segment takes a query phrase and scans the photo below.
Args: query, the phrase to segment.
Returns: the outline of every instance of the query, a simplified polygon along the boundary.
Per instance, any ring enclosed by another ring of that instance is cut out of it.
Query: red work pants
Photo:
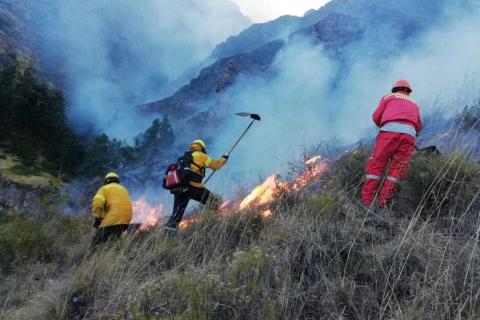
[[[386,205],[392,198],[394,194],[396,185],[399,183],[407,168],[414,151],[416,139],[410,135],[401,133],[389,132],[380,132],[377,137],[375,146],[372,154],[368,161],[365,169],[366,173],[366,180],[362,189],[362,204],[369,206],[373,202],[379,186],[381,178],[387,166],[390,159],[391,161],[390,166],[385,181],[379,194],[378,203],[381,206]]]

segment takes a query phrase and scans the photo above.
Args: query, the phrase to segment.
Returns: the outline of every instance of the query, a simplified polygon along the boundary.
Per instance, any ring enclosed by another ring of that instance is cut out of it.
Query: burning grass
[[[241,214],[247,212],[254,212],[260,217],[265,219],[273,216],[273,209],[269,208],[280,199],[294,194],[311,184],[319,181],[328,168],[329,161],[323,160],[321,156],[313,156],[303,162],[302,170],[296,174],[294,178],[286,182],[282,182],[277,175],[272,175],[266,178],[264,182],[254,187],[250,193],[244,197],[238,200],[227,200],[223,202],[218,211],[221,216],[232,214]],[[180,230],[185,230],[189,226],[200,221],[200,216],[186,217],[179,226]]]
[[[155,206],[150,205],[145,197],[143,197],[138,200],[133,201],[133,215],[131,223],[133,225],[137,225],[136,231],[141,232],[147,232],[151,230],[161,222],[165,219],[165,210],[163,205],[159,204]]]
[[[436,319],[478,319],[480,307],[480,256],[478,251],[479,209],[475,191],[478,164],[456,155],[441,158],[418,154],[412,164],[412,170],[422,169],[420,178],[412,171],[400,190],[399,199],[412,199],[409,205],[399,206],[397,201],[391,209],[366,209],[356,204],[356,200],[367,150],[361,149],[324,164],[326,170],[314,175],[316,179],[282,182],[277,177],[269,178],[245,197],[225,204],[221,213],[206,209],[175,238],[166,238],[161,230],[155,229],[141,237],[127,236],[117,245],[107,248],[85,259],[67,273],[54,285],[36,293],[20,308],[5,307],[4,313],[8,319],[107,319]],[[438,212],[452,223],[446,224],[430,212]]]

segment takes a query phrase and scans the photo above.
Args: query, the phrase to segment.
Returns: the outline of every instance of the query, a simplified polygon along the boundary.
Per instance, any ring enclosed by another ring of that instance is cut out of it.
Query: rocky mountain
[[[320,45],[333,55],[333,56],[338,58],[340,54],[340,50],[349,44],[361,38],[365,30],[363,23],[359,19],[345,14],[337,13],[332,13],[313,24],[301,30],[295,32],[290,35],[289,40],[300,40],[306,37],[315,45]]]
[[[210,98],[224,91],[233,84],[239,76],[264,75],[268,72],[278,52],[287,44],[307,38],[317,45],[321,45],[333,55],[340,49],[361,37],[364,30],[362,23],[359,19],[343,14],[332,13],[306,28],[288,33],[292,25],[298,25],[298,17],[284,17],[273,21],[271,25],[267,24],[255,25],[248,29],[238,36],[217,47],[212,55],[220,57],[232,52],[239,52],[230,56],[221,58],[214,63],[201,70],[198,76],[171,96],[161,100],[140,106],[141,111],[145,113],[157,113],[174,115],[183,114],[189,111],[195,110],[195,106],[207,102]],[[258,39],[249,38],[244,42],[245,33],[255,35]],[[253,51],[241,52],[253,47]],[[278,37],[279,32],[284,33],[283,37]],[[260,42],[261,46],[255,48]],[[235,45],[242,42],[241,46]]]
[[[6,180],[0,177],[0,210],[8,209],[30,215],[39,215],[43,204],[42,200],[49,192],[48,186],[40,187],[27,185]]]
[[[50,89],[59,88],[59,96],[65,103],[69,126],[74,127],[83,147],[95,149],[95,136],[105,132],[111,136],[117,134],[118,140],[113,143],[106,138],[106,142],[99,146],[106,157],[113,156],[108,150],[115,149],[127,139],[131,146],[144,138],[142,132],[148,129],[154,119],[149,118],[140,122],[130,112],[135,105],[177,87],[175,79],[191,66],[207,56],[218,42],[250,25],[249,19],[242,14],[234,2],[226,0],[171,2],[145,1],[139,6],[136,1],[126,1],[121,4],[115,1],[95,2],[68,2],[53,0],[20,1],[0,0],[0,70],[8,66],[14,68],[20,57],[26,57],[21,64],[29,65],[32,59],[35,69],[40,69],[41,78]],[[147,184],[149,165],[159,169],[171,155],[162,150],[162,154],[151,155],[152,150],[142,150],[142,158],[125,175],[132,185]],[[10,197],[18,206],[8,202],[5,206],[23,208],[22,199]],[[5,183],[0,188],[5,195],[16,189]],[[12,113],[2,106],[4,121],[14,117]],[[101,164],[111,170],[122,170],[116,165],[108,164],[102,159]],[[196,28],[200,23],[205,24],[209,28]],[[0,143],[9,140],[2,135]],[[158,187],[158,179],[156,175],[154,188]],[[6,85],[2,90],[15,90]],[[154,172],[160,176],[163,169]],[[115,126],[117,132],[108,131]]]
[[[237,76],[242,75],[250,75],[265,72],[271,64],[276,54],[283,46],[284,42],[280,40],[275,40],[264,45],[257,49],[247,53],[242,53],[218,60],[218,61],[202,70],[199,75],[195,78],[187,85],[168,98],[141,106],[142,111],[147,113],[152,112],[164,113],[174,115],[190,111],[191,106],[197,102],[206,101],[213,95],[220,93],[233,84]]]
[[[432,22],[441,20],[445,6],[449,2],[444,0],[415,2],[410,0],[395,1],[367,0],[356,1],[352,0],[332,0],[318,10],[310,10],[302,17],[285,16],[269,22],[260,24],[255,24],[238,35],[230,37],[224,42],[218,45],[212,53],[213,57],[220,58],[253,50],[273,40],[287,37],[291,34],[314,25],[331,14],[342,14],[360,19],[368,25],[376,21],[380,23],[369,27],[369,29],[385,29],[387,25],[400,32],[411,31],[418,31],[428,28]],[[472,1],[458,1],[459,6]],[[335,29],[324,28],[336,35]],[[391,36],[396,35],[392,32]]]
[[[214,50],[211,55],[213,59],[220,59],[231,56],[252,51],[264,45],[269,42],[287,37],[299,24],[302,18],[294,16],[282,16],[275,20],[265,23],[259,23],[253,25],[236,36],[231,36],[224,42],[218,45]]]
[[[241,111],[258,112],[271,121],[262,125],[257,134],[264,141],[258,149],[249,149],[237,157],[243,171],[226,169],[223,174],[229,177],[245,177],[247,173],[260,172],[283,171],[284,145],[295,146],[313,143],[339,135],[341,139],[353,143],[374,133],[370,127],[369,116],[377,98],[386,92],[394,77],[407,77],[422,87],[415,92],[425,115],[434,109],[448,105],[435,100],[439,87],[450,89],[449,98],[458,97],[458,90],[433,71],[431,66],[443,66],[450,61],[448,69],[459,73],[454,85],[459,88],[469,68],[462,63],[453,63],[443,48],[450,47],[457,34],[468,34],[468,26],[451,32],[445,39],[447,26],[459,23],[468,12],[479,6],[475,1],[426,1],[418,2],[410,0],[394,1],[333,1],[321,9],[308,12],[304,17],[296,19],[287,17],[270,23],[255,25],[217,47],[211,55],[222,57],[200,71],[198,76],[171,96],[139,106],[140,113],[150,115],[169,115],[177,132],[176,141],[180,147],[199,135],[220,152],[226,149],[242,129],[232,114]],[[463,101],[455,101],[457,111],[477,97],[473,88]],[[474,37],[459,40],[459,46],[465,47]],[[284,135],[280,128],[285,128],[299,135]],[[257,161],[268,157],[277,158],[273,161]],[[352,125],[351,117],[360,120]],[[279,165],[272,169],[275,160]]]
[[[196,117],[197,112],[223,113],[218,108],[219,95],[242,77],[248,78],[252,74],[268,76],[278,52],[304,39],[325,50],[333,58],[343,62],[343,66],[338,72],[344,75],[348,70],[348,65],[359,59],[366,59],[355,54],[355,50],[361,49],[373,63],[379,64],[398,52],[399,47],[409,48],[415,45],[415,40],[442,21],[449,10],[464,10],[474,2],[466,0],[453,5],[448,1],[425,1],[418,3],[411,0],[393,1],[346,1],[334,0],[318,10],[311,10],[302,17],[285,16],[268,23],[255,24],[238,35],[229,38],[215,48],[210,58],[216,61],[199,72],[198,76],[174,94],[161,100],[141,105],[140,110],[144,113],[180,115],[188,115],[186,121]]]
[[[29,50],[25,40],[26,36],[25,27],[21,19],[15,13],[13,4],[9,1],[0,0],[0,69],[2,69],[14,62],[17,56],[21,55],[28,54]]]

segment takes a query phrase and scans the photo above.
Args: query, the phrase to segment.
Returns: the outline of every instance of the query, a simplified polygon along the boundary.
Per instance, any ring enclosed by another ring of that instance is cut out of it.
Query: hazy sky
[[[282,15],[286,15],[287,14],[301,16],[308,10],[313,8],[318,9],[330,0],[232,0],[237,3],[244,14],[249,16],[254,22],[262,22],[274,19]]]

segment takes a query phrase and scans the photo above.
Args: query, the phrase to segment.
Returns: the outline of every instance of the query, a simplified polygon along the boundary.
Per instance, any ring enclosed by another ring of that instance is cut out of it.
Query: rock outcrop
[[[45,201],[49,194],[49,189],[46,187],[34,186],[22,184],[0,178],[0,209],[11,209],[17,212],[29,215],[38,215],[42,214]]]

